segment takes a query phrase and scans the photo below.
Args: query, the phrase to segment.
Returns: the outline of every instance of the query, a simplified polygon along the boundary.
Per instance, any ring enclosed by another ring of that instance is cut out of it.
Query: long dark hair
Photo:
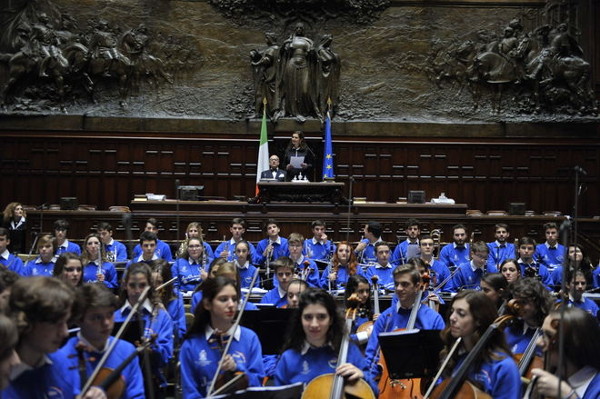
[[[172,279],[172,275],[171,268],[169,262],[163,259],[157,259],[149,263],[152,273],[158,273],[162,279],[162,283],[166,283]],[[177,298],[170,284],[158,292],[156,293],[162,303],[166,307],[169,302]],[[153,284],[156,286],[153,288],[156,288],[157,284]]]
[[[288,328],[287,339],[282,351],[289,349],[301,350],[306,339],[302,324],[302,314],[304,310],[308,305],[317,304],[322,305],[326,310],[332,322],[327,333],[327,341],[332,343],[335,352],[339,351],[344,330],[344,321],[341,315],[338,311],[334,298],[324,290],[315,288],[309,288],[301,293],[299,301],[299,307],[295,310]]]
[[[509,289],[511,298],[522,298],[531,300],[537,310],[534,321],[536,328],[542,325],[544,319],[553,307],[554,302],[549,292],[539,280],[531,277],[521,278],[509,285]]]
[[[345,307],[348,308],[348,299],[352,294],[356,292],[360,283],[366,284],[370,287],[368,280],[364,276],[356,274],[349,276],[346,285],[344,295],[344,299]],[[362,311],[366,313],[369,318],[371,318],[373,313],[371,300],[370,295],[365,304],[361,304],[360,307]]]
[[[155,290],[152,283],[152,272],[149,265],[145,263],[138,262],[131,264],[125,272],[123,276],[121,285],[119,293],[119,301],[118,308],[122,307],[127,301],[127,286],[130,276],[137,274],[141,274],[145,275],[147,280],[150,287],[147,298],[154,305],[158,305],[160,302],[155,293]]]
[[[304,134],[302,131],[295,131],[291,134],[298,134],[301,141],[300,142],[298,149],[301,150],[309,150],[309,148],[306,142]],[[286,148],[286,150],[290,150],[294,148],[293,145],[291,138]]]
[[[477,342],[497,317],[497,310],[495,304],[482,291],[465,290],[460,292],[454,297],[453,302],[463,299],[468,303],[470,312],[473,318],[476,328],[473,333],[473,341]],[[511,352],[506,343],[503,330],[496,330],[489,339],[483,351],[479,353],[475,361],[474,369],[478,369],[484,361],[499,359],[497,352],[503,352],[508,357],[512,356]],[[444,360],[457,338],[452,336],[450,322],[447,326],[440,334],[445,346],[439,356]],[[444,374],[447,378],[450,376],[456,364],[459,354],[457,350],[445,369]],[[448,318],[452,311],[452,307],[449,308]]]
[[[63,278],[62,276],[64,269],[70,260],[77,260],[80,262],[82,269],[81,275],[77,286],[81,286],[83,281],[83,263],[80,256],[74,253],[70,252],[65,252],[60,255],[55,263],[53,271],[53,277],[57,277],[61,279]]]
[[[357,273],[357,269],[358,261],[355,253],[351,244],[346,241],[341,241],[338,245],[333,255],[332,260],[332,269],[337,271],[339,267],[340,263],[337,252],[341,245],[346,245],[350,252],[350,254],[347,267],[349,275],[354,275]]]
[[[204,302],[212,302],[222,289],[227,286],[231,286],[236,290],[238,301],[241,299],[235,281],[231,279],[221,276],[207,279],[202,285],[203,296],[201,304],[200,302],[195,310],[194,321],[187,334],[186,339],[196,335],[200,335],[204,333],[211,320],[210,312],[204,307]]]

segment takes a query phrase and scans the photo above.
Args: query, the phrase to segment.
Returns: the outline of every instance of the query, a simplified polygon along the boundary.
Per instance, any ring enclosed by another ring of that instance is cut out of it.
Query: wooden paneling
[[[364,197],[371,201],[397,202],[398,197],[406,197],[409,190],[425,190],[428,198],[439,196],[441,192],[472,209],[487,210],[506,209],[509,202],[525,202],[530,209],[538,213],[555,209],[569,215],[572,211],[574,194],[573,167],[579,165],[587,170],[586,189],[581,196],[579,207],[580,215],[600,215],[600,187],[596,184],[600,168],[599,143],[594,139],[554,140],[520,140],[516,142],[494,139],[427,139],[404,141],[382,138],[338,137],[334,140],[335,166],[338,181],[348,182],[351,175],[354,179],[353,196]],[[257,141],[246,136],[169,136],[148,138],[136,134],[75,136],[37,133],[30,136],[25,132],[13,133],[3,132],[0,153],[4,190],[11,195],[4,198],[4,204],[14,199],[28,204],[57,203],[63,196],[76,196],[80,203],[97,205],[98,209],[106,209],[110,206],[128,204],[134,194],[150,192],[165,194],[171,198],[175,197],[175,178],[183,185],[205,185],[205,196],[232,199],[236,196],[253,196],[256,168]],[[282,148],[281,143],[271,143],[271,148]],[[316,154],[320,144],[314,140]],[[317,163],[317,176],[321,166]]]

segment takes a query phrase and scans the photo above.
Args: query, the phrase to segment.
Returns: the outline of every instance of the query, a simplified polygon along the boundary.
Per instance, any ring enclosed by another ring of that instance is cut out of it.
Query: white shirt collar
[[[298,260],[296,261],[295,262],[296,265],[299,266],[303,264],[303,262],[305,259],[304,255],[301,254]]]
[[[387,269],[392,268],[392,266],[389,262],[385,265],[381,265],[378,261],[376,264],[375,262],[375,268],[380,269]]]
[[[550,248],[552,247],[547,241],[544,244],[548,250]],[[553,246],[556,248],[558,248],[558,242]]]
[[[314,237],[313,236],[312,241],[313,245],[320,244],[324,245],[326,242],[326,240],[318,240]]]
[[[0,254],[0,257],[7,260],[9,259],[10,253],[7,248],[6,250],[5,248],[5,251]]]
[[[531,263],[525,263],[523,259],[521,258],[520,257],[517,261],[518,264],[521,264],[527,266],[537,265],[537,264],[533,258],[531,259]]]
[[[485,268],[485,263],[484,266],[481,268],[477,268],[473,261],[471,259],[470,264],[471,269],[474,273],[477,269],[484,270]]]
[[[281,238],[279,235],[276,240],[271,240],[273,239],[269,238],[269,243],[275,243],[281,245]]]
[[[206,328],[205,335],[206,339],[208,340],[215,331],[209,323]],[[239,341],[241,337],[241,328],[238,326],[233,334],[233,338],[237,341]],[[224,334],[230,336],[232,335],[232,330],[234,326],[233,326]]]
[[[64,249],[68,249],[69,244],[69,240],[68,239],[64,239],[66,240],[59,246]]]
[[[11,220],[11,228],[13,229],[17,229],[20,225],[24,224],[26,220],[25,217],[22,216],[16,224],[14,220]]]
[[[578,397],[581,398],[584,396],[585,392],[593,379],[597,375],[598,371],[590,366],[586,366],[579,370],[567,379],[570,385],[575,391]]]
[[[286,291],[282,289],[281,285],[279,285],[277,286],[279,297],[281,298],[285,297],[287,293]]]
[[[153,311],[153,307],[149,299],[146,298],[142,304],[142,308],[151,314]],[[132,306],[130,304],[128,300],[126,300],[125,303],[120,310],[122,314],[123,314],[132,310]]]
[[[114,245],[114,241],[115,242],[113,238],[112,237],[110,241],[107,245],[106,243],[106,246],[110,246]]]
[[[59,257],[55,255],[50,259],[49,263],[55,263],[58,258]],[[38,256],[35,261],[36,265],[37,264],[43,263],[41,256]]]
[[[137,262],[144,262],[143,255],[143,253],[138,257]],[[151,260],[155,260],[159,259],[159,258],[156,253],[153,253],[153,256]]]
[[[82,342],[85,346],[94,349],[92,350],[99,353],[103,353],[108,349],[110,337],[109,338],[105,343],[104,347],[100,349],[91,344],[81,333],[81,331],[80,330],[77,334],[78,339]]]
[[[314,348],[309,342],[305,340],[300,352],[301,355],[305,355],[308,351],[309,349]],[[328,346],[332,348],[333,348],[333,346],[331,342],[329,342],[324,346]]]
[[[249,262],[248,260],[242,265],[241,266],[237,260],[235,260],[235,262],[238,268],[241,269],[248,269],[249,267]]]

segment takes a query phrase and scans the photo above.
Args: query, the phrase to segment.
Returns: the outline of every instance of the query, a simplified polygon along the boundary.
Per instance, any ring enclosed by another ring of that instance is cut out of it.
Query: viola
[[[361,378],[353,384],[346,384],[343,377],[334,373],[330,373],[316,377],[308,384],[303,393],[302,399],[324,399],[324,392],[329,392],[329,399],[342,399],[346,398],[369,399],[375,399],[375,396],[369,385]],[[346,326],[339,352],[337,365],[341,365],[347,362],[348,349],[350,341],[349,336],[349,332],[356,314],[356,309],[360,301],[356,295],[357,294],[353,294],[347,299],[351,307],[347,309],[346,316]]]

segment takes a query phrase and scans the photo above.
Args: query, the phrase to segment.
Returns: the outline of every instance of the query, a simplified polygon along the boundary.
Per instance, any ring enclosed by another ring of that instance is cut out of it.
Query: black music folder
[[[131,343],[135,345],[137,341],[137,343],[141,343],[141,331],[139,321],[132,319],[125,328],[125,329],[120,339],[124,340]],[[124,323],[122,322],[115,322],[114,325],[113,330],[111,335],[114,337],[120,329]]]
[[[414,329],[380,333],[379,338],[380,346],[383,353],[390,378],[395,379],[425,378],[434,376],[439,366],[439,353],[443,348],[443,344],[440,337],[440,330],[424,330]]]
[[[252,329],[258,336],[261,343],[263,354],[279,354],[284,342],[288,325],[294,309],[286,309],[269,307],[256,310],[252,310],[244,311],[240,324],[245,327]]]
[[[297,383],[283,386],[250,387],[245,390],[234,392],[236,393],[213,396],[212,399],[300,399],[304,389],[304,384],[300,382]]]

